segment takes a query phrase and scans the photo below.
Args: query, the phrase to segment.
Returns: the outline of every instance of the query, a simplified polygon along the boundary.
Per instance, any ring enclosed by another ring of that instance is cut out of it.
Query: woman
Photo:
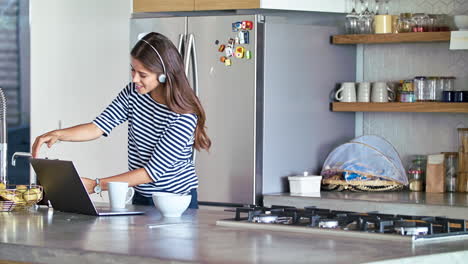
[[[129,171],[115,176],[93,180],[88,178],[82,178],[88,193],[98,193],[102,190],[107,190],[107,183],[113,181],[127,182],[136,189],[133,204],[152,205],[152,193],[158,191],[177,193],[189,193],[193,196],[189,208],[198,208],[197,195],[198,180],[192,160],[193,148],[209,150],[211,143],[205,131],[205,113],[198,99],[191,88],[185,74],[181,56],[171,41],[164,36],[154,32],[148,34],[135,45],[131,52],[132,82],[125,87],[105,110],[93,122],[64,129],[56,130],[44,134],[36,138],[32,148],[32,154],[35,158],[42,144],[46,144],[50,148],[56,141],[88,141],[96,139],[102,135],[108,136],[112,129],[128,120],[128,161]]]

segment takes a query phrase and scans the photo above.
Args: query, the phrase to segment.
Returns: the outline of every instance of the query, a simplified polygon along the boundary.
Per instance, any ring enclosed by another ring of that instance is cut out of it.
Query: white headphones
[[[142,41],[149,45],[155,52],[159,58],[161,62],[163,69],[163,74],[160,74],[158,77],[158,81],[161,83],[165,83],[166,81],[166,68],[163,60],[161,56],[155,47],[152,45],[147,41],[141,38],[140,37],[140,41]]]

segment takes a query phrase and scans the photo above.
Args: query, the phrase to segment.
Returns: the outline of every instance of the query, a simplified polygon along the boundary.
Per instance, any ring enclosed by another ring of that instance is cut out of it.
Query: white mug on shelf
[[[391,90],[388,86],[386,82],[374,82],[372,86],[371,97],[371,101],[374,102],[380,102],[378,103],[385,102],[394,101],[395,97],[393,90]]]
[[[335,94],[335,98],[337,101],[344,102],[356,102],[356,92],[355,83],[351,82],[344,82]]]
[[[127,203],[131,201],[133,197],[135,192],[133,188],[129,188],[127,182],[109,182],[108,185],[108,190],[110,205],[111,208],[116,209],[124,209]],[[127,198],[129,190],[131,192],[130,196]]]
[[[372,85],[368,82],[362,82],[358,84],[357,95],[357,101],[360,102],[370,102],[371,86]]]

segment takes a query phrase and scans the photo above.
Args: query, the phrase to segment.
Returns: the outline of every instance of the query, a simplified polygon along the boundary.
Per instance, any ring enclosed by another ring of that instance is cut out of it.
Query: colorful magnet
[[[244,44],[249,44],[250,40],[249,39],[249,32],[247,31],[243,31]]]
[[[241,47],[238,47],[236,48],[235,57],[240,59],[244,57],[245,48]]]
[[[219,44],[219,40],[216,40],[215,43],[215,45],[218,45]]]
[[[239,44],[240,43],[239,40],[240,42],[239,37],[235,37],[235,44]]]
[[[225,45],[220,45],[218,49],[219,52],[223,52],[225,49]]]
[[[229,59],[225,59],[224,64],[225,62],[225,66],[231,66],[231,60]]]
[[[220,60],[223,64],[227,58],[225,56],[221,56],[220,59]]]
[[[232,24],[232,32],[237,32],[241,29],[242,25],[242,22],[235,22],[233,23]]]
[[[252,54],[250,50],[247,50],[245,53],[245,58],[247,59],[251,59],[252,58]]]
[[[252,30],[253,28],[253,22],[251,21],[242,21],[241,29],[248,30]]]
[[[226,57],[232,57],[233,55],[233,47],[232,49],[229,45],[228,47],[226,47],[225,51]]]
[[[234,46],[235,42],[235,39],[231,38],[228,40],[228,45]]]
[[[239,44],[245,44],[244,34],[243,31],[239,31],[238,33],[238,37],[235,37],[239,39]]]

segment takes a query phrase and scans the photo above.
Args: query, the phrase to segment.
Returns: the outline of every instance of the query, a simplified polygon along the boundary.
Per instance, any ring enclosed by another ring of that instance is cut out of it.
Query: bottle
[[[414,158],[410,167],[408,171],[409,183],[409,187],[410,191],[422,191],[424,190],[425,168],[425,160],[426,160],[425,156],[419,156],[419,155]]]
[[[442,154],[446,155],[445,156],[445,160],[446,180],[445,178],[446,184],[446,191],[449,192],[455,192],[456,190],[456,185],[457,167],[458,153],[456,152],[443,152]]]

